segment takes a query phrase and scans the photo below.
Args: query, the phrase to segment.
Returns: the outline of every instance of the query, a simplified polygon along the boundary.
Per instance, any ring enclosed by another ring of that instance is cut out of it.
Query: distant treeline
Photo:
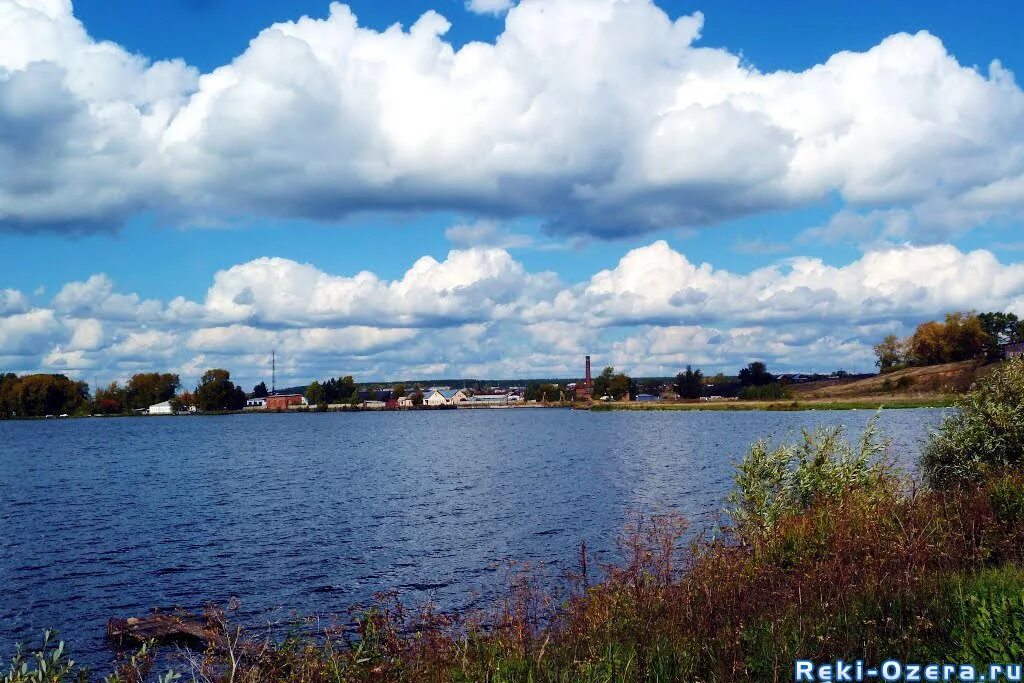
[[[48,415],[71,415],[87,413],[89,406],[89,389],[86,383],[73,380],[61,374],[37,374],[20,377],[11,373],[0,375],[0,418],[25,417],[42,417]]]
[[[912,366],[926,366],[982,358],[995,360],[1001,357],[1000,345],[1024,341],[1024,323],[1011,313],[994,312],[980,313],[953,312],[946,315],[943,322],[931,321],[920,324],[910,336],[903,338],[891,334],[874,346],[876,364],[881,372],[885,373]]]
[[[212,369],[205,372],[195,391],[178,393],[181,386],[179,376],[171,373],[140,373],[135,375],[123,386],[116,382],[101,388],[92,397],[87,383],[73,380],[62,374],[33,374],[20,376],[10,373],[0,375],[0,419],[44,417],[48,416],[121,415],[142,411],[153,405],[170,401],[174,410],[187,410],[193,408],[209,412],[240,410],[245,405],[247,393],[230,380],[230,372],[222,369]]]

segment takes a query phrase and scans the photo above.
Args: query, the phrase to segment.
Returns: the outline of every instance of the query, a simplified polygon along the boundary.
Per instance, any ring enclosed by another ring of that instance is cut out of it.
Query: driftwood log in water
[[[220,634],[208,621],[189,612],[179,610],[168,612],[156,610],[152,614],[142,617],[133,617],[125,619],[113,617],[109,619],[107,627],[107,638],[117,646],[138,645],[153,640],[159,643],[178,643],[186,645],[207,647],[220,644]]]

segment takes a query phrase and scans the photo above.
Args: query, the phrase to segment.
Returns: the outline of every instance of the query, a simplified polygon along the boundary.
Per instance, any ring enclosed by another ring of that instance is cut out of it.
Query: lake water
[[[581,540],[610,559],[615,537],[630,512],[671,510],[686,515],[697,529],[711,522],[731,484],[731,465],[757,437],[797,438],[800,427],[843,423],[855,438],[873,411],[608,413],[518,409],[432,412],[308,414],[0,422],[0,655],[12,652],[15,641],[36,640],[44,627],[58,628],[79,660],[104,669],[112,657],[103,640],[107,617],[146,614],[152,606],[224,604],[233,596],[241,600],[240,619],[254,625],[286,619],[292,614],[339,613],[382,589],[398,589],[413,603],[431,597],[443,606],[460,604],[471,590],[492,591],[503,578],[496,565],[506,559],[573,565]],[[880,426],[894,441],[894,455],[912,464],[929,428],[939,423],[943,410],[884,411]]]

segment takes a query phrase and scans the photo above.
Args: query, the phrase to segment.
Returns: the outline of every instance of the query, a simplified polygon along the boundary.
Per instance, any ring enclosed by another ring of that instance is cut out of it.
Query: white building
[[[468,397],[462,390],[440,389],[432,389],[424,394],[424,405],[435,406],[456,405],[468,401]]]
[[[265,407],[266,403],[266,398],[260,397],[262,398],[251,398],[247,399],[246,403],[246,407],[259,408]]]
[[[175,412],[170,400],[164,402],[152,405],[148,409],[148,414],[153,415],[173,415]]]

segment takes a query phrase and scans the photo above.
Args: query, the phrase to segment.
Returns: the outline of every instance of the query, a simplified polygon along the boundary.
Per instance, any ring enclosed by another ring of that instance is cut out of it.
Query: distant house
[[[153,415],[173,415],[175,412],[170,400],[149,406],[148,410],[148,414]]]
[[[265,399],[265,408],[268,410],[287,410],[293,406],[297,406],[308,405],[305,397],[300,394],[281,394],[269,396]]]
[[[266,398],[262,397],[257,398],[251,398],[247,399],[246,403],[246,407],[251,408],[261,408],[265,407],[266,403]]]
[[[1004,359],[1009,359],[1024,356],[1024,342],[1017,342],[1013,343],[1009,343],[1001,345],[1002,355]]]
[[[433,406],[437,406],[456,405],[468,401],[468,396],[460,389],[456,390],[452,389],[432,389],[424,393],[424,405]]]

